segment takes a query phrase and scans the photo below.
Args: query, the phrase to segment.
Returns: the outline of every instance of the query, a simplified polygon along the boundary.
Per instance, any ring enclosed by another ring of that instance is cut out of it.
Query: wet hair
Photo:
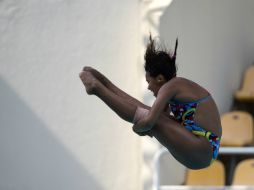
[[[156,43],[150,34],[149,38],[149,42],[147,46],[144,58],[145,59],[145,63],[144,67],[146,72],[148,72],[150,76],[155,77],[156,77],[160,74],[164,76],[167,81],[175,77],[176,75],[177,68],[175,62],[178,43],[178,39],[176,39],[175,50],[173,54],[172,54],[164,48],[160,47],[156,47]]]

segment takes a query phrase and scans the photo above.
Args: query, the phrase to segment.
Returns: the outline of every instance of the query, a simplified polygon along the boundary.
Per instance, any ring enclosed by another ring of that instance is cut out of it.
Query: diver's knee
[[[149,110],[141,107],[137,107],[137,108],[134,115],[132,123],[135,124],[141,119],[145,117],[147,114],[148,116]]]
[[[198,169],[202,169],[210,166],[210,165],[212,161],[212,152],[209,150],[207,150],[203,152],[202,151],[194,155],[193,155],[192,159],[190,156],[190,159],[187,165],[188,168],[196,170]]]

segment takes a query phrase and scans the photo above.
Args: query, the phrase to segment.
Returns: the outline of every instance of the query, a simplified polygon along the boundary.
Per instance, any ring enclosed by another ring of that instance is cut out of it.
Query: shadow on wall
[[[77,190],[92,189],[96,190],[103,189],[84,168],[71,154],[50,132],[40,119],[39,120],[32,111],[4,81],[0,76],[0,150],[0,189],[25,190],[71,190],[69,189]]]

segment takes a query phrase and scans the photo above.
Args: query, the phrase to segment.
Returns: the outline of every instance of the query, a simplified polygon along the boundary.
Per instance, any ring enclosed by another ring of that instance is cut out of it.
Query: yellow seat
[[[225,185],[225,170],[224,166],[222,162],[218,160],[215,160],[209,167],[204,169],[198,170],[192,170],[188,169],[186,175],[186,185],[197,186],[221,186]]]
[[[254,185],[254,159],[247,159],[242,161],[237,164],[233,178],[232,184],[235,185]]]
[[[243,111],[233,111],[223,114],[221,117],[222,131],[221,146],[243,146],[251,144],[253,141],[253,120],[252,115],[247,112]]]
[[[244,75],[242,86],[242,88],[235,93],[235,99],[237,99],[239,101],[254,101],[254,65],[252,65],[252,66],[248,68]]]

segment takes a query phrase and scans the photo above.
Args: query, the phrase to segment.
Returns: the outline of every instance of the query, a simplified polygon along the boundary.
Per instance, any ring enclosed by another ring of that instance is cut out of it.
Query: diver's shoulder
[[[170,85],[170,86],[174,86],[176,88],[198,88],[202,87],[193,81],[189,79],[182,77],[175,77],[173,78],[169,81]]]
[[[168,82],[173,83],[185,83],[192,82],[192,81],[186,78],[182,77],[175,77],[173,78]]]

